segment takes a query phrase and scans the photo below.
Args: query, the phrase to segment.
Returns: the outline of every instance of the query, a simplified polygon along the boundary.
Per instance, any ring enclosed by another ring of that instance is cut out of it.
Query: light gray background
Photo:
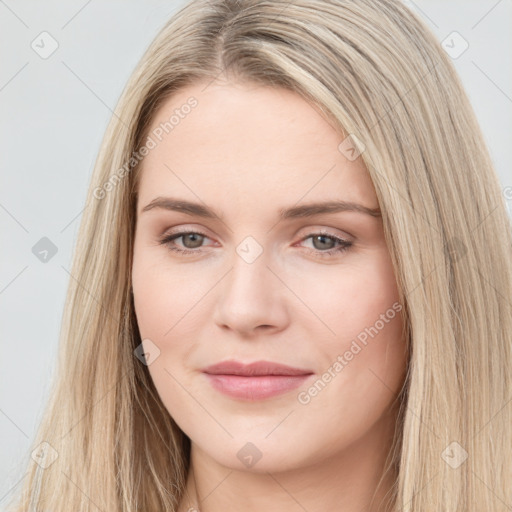
[[[0,360],[0,509],[24,476],[26,458],[47,397],[50,376],[55,364],[59,332],[73,249],[93,164],[108,121],[129,75],[158,30],[183,1],[87,1],[49,2],[0,0],[1,67],[0,72],[0,137],[1,157],[0,220],[3,247],[0,274],[0,302],[2,353]],[[506,187],[512,187],[512,54],[512,0],[407,0],[407,4],[422,16],[441,42],[455,30],[469,43],[468,49],[454,61],[475,109],[499,175],[510,212],[512,208],[512,194],[506,194]],[[49,32],[59,45],[52,55],[43,60],[30,45],[44,31]],[[45,264],[32,254],[32,247],[43,237],[48,237],[57,247],[58,253]]]

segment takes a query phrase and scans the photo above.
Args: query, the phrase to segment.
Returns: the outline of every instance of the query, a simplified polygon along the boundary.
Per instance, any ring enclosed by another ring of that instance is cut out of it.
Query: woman
[[[104,139],[91,182],[72,271],[54,389],[34,445],[30,469],[16,510],[226,511],[230,510],[457,511],[506,510],[512,501],[510,485],[512,329],[510,301],[512,288],[511,231],[499,183],[471,108],[447,55],[419,20],[396,0],[257,2],[202,0],[189,3],[162,29],[129,80]]]

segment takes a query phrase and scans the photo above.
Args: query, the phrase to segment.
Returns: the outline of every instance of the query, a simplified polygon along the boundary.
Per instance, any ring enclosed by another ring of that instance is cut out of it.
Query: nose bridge
[[[283,314],[284,310],[280,297],[278,287],[282,285],[270,269],[272,265],[269,251],[265,250],[262,244],[252,236],[246,236],[235,248],[235,252],[231,260],[231,270],[226,277],[220,289],[216,309],[216,321],[221,324],[228,325],[235,330],[248,331],[260,325],[275,326],[280,325],[284,320]]]
[[[271,273],[268,267],[270,263],[269,253],[257,239],[251,235],[247,235],[235,248],[235,253],[232,260],[232,268],[231,275],[229,279],[231,286],[245,294],[252,295],[253,291],[256,293],[257,289],[251,290],[251,288],[266,288],[267,296],[271,285],[269,278]]]
[[[259,259],[262,260],[261,256],[266,252],[263,247],[261,243],[252,235],[248,235],[239,243],[235,250],[235,251],[239,258],[245,262],[246,264],[251,265]],[[266,259],[266,255],[265,257],[262,259]]]

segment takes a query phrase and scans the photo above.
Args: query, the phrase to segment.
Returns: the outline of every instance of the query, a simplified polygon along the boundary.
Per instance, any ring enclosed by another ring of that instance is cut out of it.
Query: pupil
[[[200,246],[201,244],[201,235],[198,235],[194,233],[191,233],[184,237],[184,241],[190,241],[192,242],[192,246],[188,245],[188,243],[184,243],[187,248],[195,248]],[[196,240],[193,240],[194,237],[197,237]]]
[[[321,241],[323,240],[321,239],[330,239],[330,238],[325,235],[319,235],[315,237],[316,240],[320,240],[321,243],[326,243]],[[334,243],[334,242],[335,241],[331,240],[331,244]],[[327,247],[319,247],[324,249]],[[326,248],[330,248],[332,247],[328,247]]]

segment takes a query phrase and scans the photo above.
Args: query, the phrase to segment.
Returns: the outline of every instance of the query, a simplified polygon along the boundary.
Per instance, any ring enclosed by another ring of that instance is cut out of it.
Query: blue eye
[[[202,244],[203,239],[208,237],[203,233],[192,231],[184,231],[169,235],[160,240],[158,244],[165,245],[171,250],[181,254],[191,254],[203,252],[199,248]],[[328,233],[313,233],[301,240],[301,242],[311,238],[322,243],[325,243],[324,239],[329,239],[333,241],[334,245],[338,244],[338,246],[327,250],[311,249],[307,249],[308,251],[320,256],[321,257],[332,257],[348,250],[353,244],[353,243]],[[174,241],[188,236],[188,241],[198,245],[197,247],[192,249],[188,248],[180,248]]]

